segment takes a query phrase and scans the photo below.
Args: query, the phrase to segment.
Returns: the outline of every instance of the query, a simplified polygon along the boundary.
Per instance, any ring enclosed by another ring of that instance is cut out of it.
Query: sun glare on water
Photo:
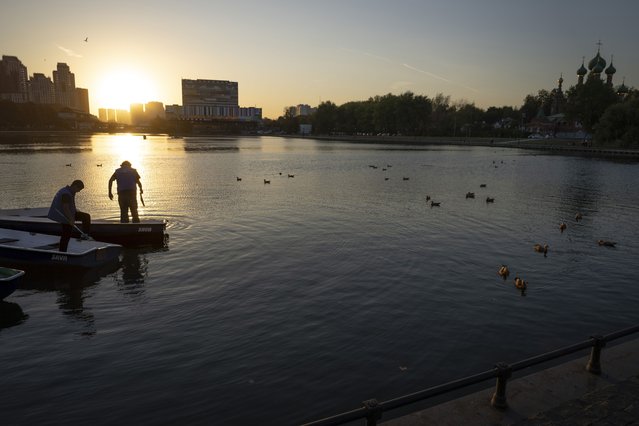
[[[120,109],[129,110],[131,104],[136,103],[144,103],[155,100],[157,91],[150,80],[148,76],[135,70],[125,69],[107,71],[99,80],[99,84],[96,90],[96,102],[99,108]]]

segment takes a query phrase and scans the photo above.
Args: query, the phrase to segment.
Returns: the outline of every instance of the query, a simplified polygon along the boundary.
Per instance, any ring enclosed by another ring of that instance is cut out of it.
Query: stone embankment
[[[508,408],[504,410],[493,408],[490,403],[494,387],[417,412],[381,423],[386,426],[424,426],[428,425],[449,426],[467,425],[562,426],[585,425],[639,425],[639,338],[619,345],[604,348],[601,355],[602,375],[595,375],[586,371],[588,356],[510,381],[507,387]]]

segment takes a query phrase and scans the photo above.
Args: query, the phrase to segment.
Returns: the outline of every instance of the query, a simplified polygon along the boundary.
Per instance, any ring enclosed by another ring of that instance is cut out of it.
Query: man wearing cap
[[[118,202],[120,207],[120,223],[129,223],[128,211],[131,210],[132,222],[136,223],[140,222],[137,209],[138,208],[136,190],[136,184],[140,189],[140,194],[143,194],[142,185],[140,181],[140,177],[136,169],[132,168],[130,161],[125,161],[121,163],[121,167],[115,170],[108,183],[108,196],[113,201],[112,186],[113,181],[117,181]]]
[[[54,197],[48,213],[48,218],[62,224],[62,231],[58,250],[66,253],[76,219],[81,221],[84,234],[88,235],[90,228],[91,216],[87,213],[78,211],[75,204],[75,195],[83,189],[85,184],[80,180],[74,180],[71,185],[67,185],[59,190]]]

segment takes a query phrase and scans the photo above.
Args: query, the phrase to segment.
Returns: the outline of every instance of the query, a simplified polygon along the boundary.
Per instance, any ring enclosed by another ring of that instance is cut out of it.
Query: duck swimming
[[[616,243],[616,242],[609,241],[605,240],[598,240],[598,245],[602,246],[615,247]]]
[[[506,265],[502,265],[499,269],[498,271],[498,275],[500,275],[505,280],[508,278],[509,274],[509,270],[507,266]]]
[[[577,212],[575,216],[575,220],[578,221],[580,221],[583,217],[581,213]]]
[[[563,232],[566,228],[567,227],[565,223],[562,222],[559,227],[560,231]]]
[[[475,196],[474,192],[467,192],[466,194],[466,198],[473,198],[474,200]]]
[[[543,246],[540,244],[535,244],[533,247],[536,252],[543,253],[544,255],[544,257],[546,257],[548,250],[548,244],[544,244]]]
[[[522,279],[518,277],[515,277],[515,287],[520,290],[525,290],[527,287],[527,282]]]

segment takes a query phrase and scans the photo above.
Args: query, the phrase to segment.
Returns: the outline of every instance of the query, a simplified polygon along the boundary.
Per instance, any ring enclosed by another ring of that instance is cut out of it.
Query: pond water
[[[104,135],[87,136],[33,135],[0,137],[0,209],[48,206],[57,189],[79,178],[87,187],[75,197],[79,208],[97,218],[119,219],[118,203],[107,198],[107,180],[123,160],[129,160],[142,176],[146,206],[139,209],[142,219],[168,219],[168,247],[125,249],[117,269],[81,278],[53,274],[45,278],[26,278],[21,288],[2,303],[2,312],[21,312],[17,320],[3,320],[0,335],[3,397],[0,404],[4,424],[114,424],[298,424],[359,407],[365,399],[386,400],[492,368],[497,361],[513,362],[638,323],[636,277],[639,242],[639,167],[634,163],[554,155],[511,148],[358,144],[277,137],[235,138]],[[529,283],[523,295],[512,283],[517,274]],[[506,282],[496,274],[501,264],[507,264],[512,274]],[[532,250],[535,243],[550,245],[547,257]],[[616,240],[616,248],[598,246],[598,239]],[[432,208],[427,196],[442,205]]]

